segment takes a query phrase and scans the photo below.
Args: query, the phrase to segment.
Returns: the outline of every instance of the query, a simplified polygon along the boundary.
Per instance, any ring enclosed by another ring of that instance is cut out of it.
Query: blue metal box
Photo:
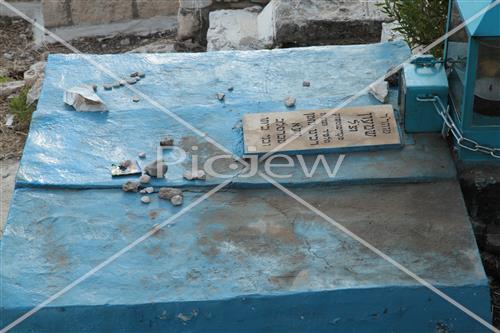
[[[406,132],[412,133],[421,132],[436,132],[441,130],[443,122],[432,103],[420,102],[416,99],[422,97],[439,96],[445,104],[448,100],[448,82],[444,67],[443,65],[439,64],[428,66],[422,66],[418,64],[408,63],[403,66],[400,96],[400,105],[401,111],[404,116],[404,125]]]

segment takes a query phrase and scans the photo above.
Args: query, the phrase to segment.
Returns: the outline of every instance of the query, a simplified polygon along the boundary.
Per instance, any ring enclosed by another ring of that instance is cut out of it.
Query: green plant
[[[382,11],[387,14],[390,18],[398,21],[400,26],[395,30],[401,33],[412,48],[429,45],[445,34],[447,18],[448,4],[448,0],[385,0],[378,4]],[[441,57],[443,50],[442,43],[430,51],[435,57]]]
[[[5,76],[0,76],[0,84],[5,83],[9,81],[11,80],[7,77]]]
[[[29,87],[25,87],[21,89],[18,95],[17,95],[10,100],[9,107],[10,112],[15,115],[15,118],[20,126],[23,128],[29,127],[32,115],[36,107],[32,105],[31,106],[27,104],[27,94],[29,90]]]

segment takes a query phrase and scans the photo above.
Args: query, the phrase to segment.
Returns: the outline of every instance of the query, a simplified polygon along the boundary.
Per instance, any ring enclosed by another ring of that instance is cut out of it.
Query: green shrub
[[[412,48],[419,46],[427,46],[445,34],[446,28],[448,5],[448,0],[383,0],[379,5],[382,11],[387,14],[390,18],[398,21],[401,27],[394,29],[401,33]],[[441,57],[443,50],[443,43],[430,50],[430,53],[437,57]]]
[[[5,76],[0,76],[0,84],[5,83],[9,81],[11,80],[7,77]]]
[[[35,110],[35,106],[31,106],[27,104],[27,94],[29,90],[29,87],[25,87],[21,89],[18,95],[17,95],[10,100],[9,107],[10,112],[15,115],[15,119],[17,120],[18,124],[21,128],[28,128],[31,120],[32,114]]]

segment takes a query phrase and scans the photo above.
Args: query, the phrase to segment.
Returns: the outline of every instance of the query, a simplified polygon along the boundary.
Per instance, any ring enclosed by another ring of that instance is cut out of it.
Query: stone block
[[[210,13],[210,26],[207,35],[207,51],[224,50],[250,50],[268,48],[272,47],[273,35],[272,23],[264,18],[272,19],[265,11],[260,12],[260,6],[255,6],[240,10],[219,10]],[[260,21],[263,27],[258,26]],[[266,15],[261,19],[262,14]]]
[[[44,25],[48,28],[68,25],[72,24],[71,11],[71,1],[69,0],[64,1],[58,0],[42,0],[42,10],[44,21]]]
[[[76,1],[72,0],[71,3],[71,14],[74,24],[81,24],[85,25],[90,24],[97,24],[108,23],[131,19],[132,17],[132,0],[98,0]]]
[[[388,18],[379,10],[375,2],[368,2],[337,0],[326,1],[322,0],[303,0],[299,2],[285,1],[276,1],[275,19],[276,23],[276,44],[283,46],[300,46],[334,44],[354,44],[379,42],[381,33],[381,23]]]
[[[139,18],[148,18],[156,16],[166,16],[177,15],[179,7],[179,0],[135,0],[136,2],[138,13]]]

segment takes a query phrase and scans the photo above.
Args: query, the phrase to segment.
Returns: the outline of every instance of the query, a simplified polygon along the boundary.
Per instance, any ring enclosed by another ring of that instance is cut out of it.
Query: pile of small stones
[[[152,177],[163,178],[168,169],[167,164],[162,160],[157,160],[147,165],[144,169],[144,173],[139,177],[138,181],[128,181],[122,185],[122,190],[125,192],[133,192],[142,194],[141,199],[141,203],[148,204],[152,201],[149,195],[155,192],[154,187],[147,185],[151,182]],[[160,199],[170,201],[173,206],[180,206],[183,202],[183,193],[181,189],[168,187],[163,187],[159,189],[158,195]],[[198,170],[196,171],[186,171],[182,176],[187,180],[206,180],[206,173],[202,170]],[[160,146],[174,146],[174,140],[169,137],[165,137],[160,140]],[[146,153],[140,152],[138,155],[139,158],[144,159],[146,158]]]
[[[103,89],[106,90],[110,90],[122,87],[128,84],[128,85],[132,85],[136,83],[145,77],[145,72],[136,71],[132,73],[131,72],[129,79],[125,80],[121,80],[111,83],[103,84]],[[132,101],[134,102],[138,102],[140,101],[140,97],[138,96],[133,96]],[[93,87],[94,91],[97,91],[98,86],[94,84]]]

